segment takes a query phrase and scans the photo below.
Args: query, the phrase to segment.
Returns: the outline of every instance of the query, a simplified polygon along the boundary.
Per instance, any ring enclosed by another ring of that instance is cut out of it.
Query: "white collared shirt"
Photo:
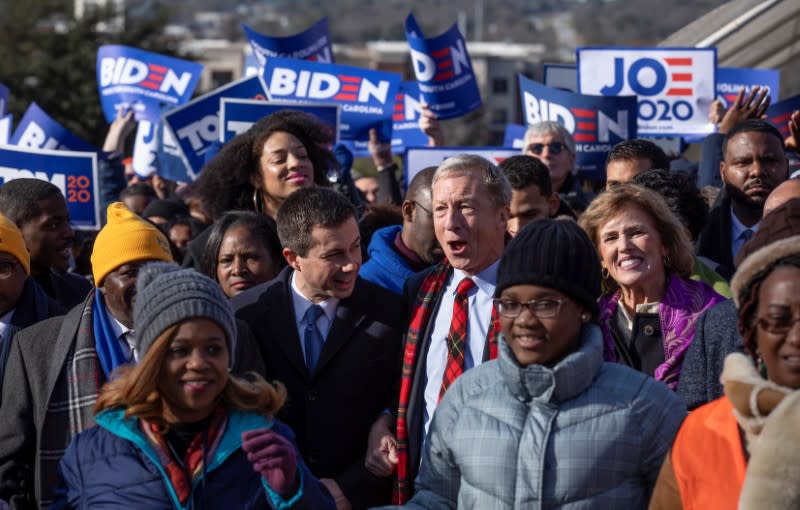
[[[315,304],[301,292],[296,283],[295,279],[296,273],[292,272],[290,285],[295,315],[295,319],[300,345],[303,355],[304,361],[306,356],[305,347],[304,336],[306,324],[306,312],[308,308]],[[317,319],[316,325],[323,338],[326,340],[333,322],[340,299],[331,297],[317,304],[322,308],[324,313]]]
[[[0,343],[5,340],[9,340],[6,337],[6,332],[8,328],[15,309],[12,309],[0,318]]]
[[[751,227],[747,227],[740,222],[734,211],[732,205],[730,210],[732,222],[731,223],[731,245],[732,257],[735,261],[736,256],[743,245],[745,244],[746,240],[741,237],[744,231],[750,229],[754,234],[757,232],[760,225],[760,221]]]
[[[122,346],[126,359],[130,359],[130,354],[133,353],[133,358],[134,362],[139,362],[139,353],[136,351],[134,341],[133,335],[127,335],[132,329],[127,327],[121,323],[115,318],[109,314],[111,321],[111,327],[116,337]]]
[[[446,341],[450,328],[457,287],[462,280],[468,277],[462,270],[454,269],[453,273],[446,285],[436,317],[426,360],[426,384],[424,392],[425,400],[424,430],[426,436],[434,411],[438,404],[441,385],[447,361],[448,352]],[[491,323],[494,290],[496,286],[497,268],[499,264],[499,259],[479,273],[471,277],[475,285],[468,293],[468,316],[466,348],[464,355],[464,371],[482,363],[486,340]]]

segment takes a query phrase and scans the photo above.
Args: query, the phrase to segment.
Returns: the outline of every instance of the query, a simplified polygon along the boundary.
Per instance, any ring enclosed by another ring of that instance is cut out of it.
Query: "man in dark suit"
[[[370,427],[383,411],[393,405],[398,385],[405,312],[401,297],[357,277],[361,261],[360,237],[354,208],[343,195],[328,189],[315,187],[297,191],[288,197],[278,210],[276,219],[284,256],[289,264],[274,280],[252,288],[236,297],[232,302],[238,317],[248,323],[261,346],[267,378],[282,382],[288,390],[288,402],[280,415],[294,430],[301,453],[312,471],[328,488],[336,500],[338,508],[364,508],[389,502],[391,478],[375,476],[366,470],[364,460]]]

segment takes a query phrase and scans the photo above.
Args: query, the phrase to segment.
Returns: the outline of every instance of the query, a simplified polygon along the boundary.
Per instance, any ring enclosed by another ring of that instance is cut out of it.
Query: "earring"
[[[260,192],[259,192],[258,188],[254,188],[253,197],[253,199],[252,197],[254,209],[255,211],[263,214],[260,196]]]
[[[589,313],[584,312],[581,316],[580,316],[583,323],[588,323],[591,317]]]
[[[608,279],[610,276],[609,270],[605,267],[602,267],[601,270],[601,274],[603,279]]]
[[[664,256],[663,262],[665,269],[669,269],[671,265],[671,261],[668,254],[667,256]]]

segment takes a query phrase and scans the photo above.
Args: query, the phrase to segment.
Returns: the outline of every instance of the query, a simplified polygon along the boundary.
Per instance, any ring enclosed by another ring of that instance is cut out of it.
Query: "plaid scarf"
[[[412,480],[408,480],[409,470],[407,413],[411,398],[414,373],[420,346],[424,344],[423,336],[427,325],[431,319],[437,298],[444,289],[452,267],[446,259],[431,271],[422,283],[412,311],[410,324],[405,338],[397,423],[397,447],[398,457],[397,478],[393,492],[393,503],[404,504],[410,498]],[[495,309],[493,306],[490,327],[487,333],[487,341],[489,345],[489,359],[497,358],[497,343],[500,332],[500,323]]]
[[[94,416],[93,409],[100,388],[105,380],[95,349],[95,342],[93,328],[93,301],[89,300],[84,307],[74,340],[61,338],[63,331],[59,333],[58,341],[72,341],[73,345],[68,354],[60,372],[48,405],[40,439],[39,462],[39,476],[41,491],[39,506],[46,509],[49,505],[57,482],[57,473],[58,465],[73,436],[94,425]]]
[[[158,424],[143,419],[139,421],[140,429],[155,451],[159,461],[164,468],[169,478],[165,483],[170,483],[182,506],[189,500],[194,482],[203,476],[206,460],[213,458],[215,452],[224,433],[227,420],[227,412],[224,406],[218,406],[213,415],[206,430],[197,433],[189,445],[182,459],[175,459]]]

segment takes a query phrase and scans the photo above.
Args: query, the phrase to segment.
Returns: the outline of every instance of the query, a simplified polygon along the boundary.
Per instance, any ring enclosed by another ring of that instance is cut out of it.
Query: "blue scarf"
[[[100,290],[96,288],[93,306],[93,327],[95,339],[95,345],[98,358],[107,379],[109,379],[111,373],[119,366],[128,362],[118,338],[112,326],[112,319],[106,309]]]

